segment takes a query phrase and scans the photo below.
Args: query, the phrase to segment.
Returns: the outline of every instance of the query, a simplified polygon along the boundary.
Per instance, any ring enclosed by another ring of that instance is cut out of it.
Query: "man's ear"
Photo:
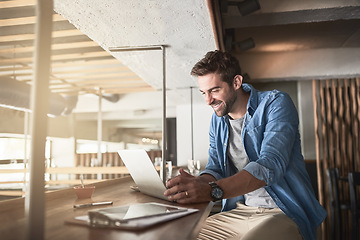
[[[240,75],[236,75],[234,78],[233,85],[235,90],[237,90],[241,88],[243,80],[243,77]]]

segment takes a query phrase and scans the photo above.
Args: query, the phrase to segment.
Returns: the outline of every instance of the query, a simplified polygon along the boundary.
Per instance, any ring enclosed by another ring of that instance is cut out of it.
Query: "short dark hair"
[[[232,84],[234,77],[241,74],[241,70],[240,65],[237,59],[228,52],[224,52],[217,50],[211,51],[206,54],[204,58],[197,62],[194,66],[191,71],[191,76],[203,76],[212,73],[216,73],[220,75],[222,81],[229,83],[227,84]]]

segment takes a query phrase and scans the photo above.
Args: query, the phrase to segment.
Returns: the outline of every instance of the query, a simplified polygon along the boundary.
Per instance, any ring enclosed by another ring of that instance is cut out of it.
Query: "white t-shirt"
[[[228,156],[233,163],[239,172],[250,162],[244,148],[242,141],[241,135],[244,121],[244,117],[234,120],[229,119],[230,123],[229,133]],[[272,208],[276,208],[277,206],[271,197],[263,187],[251,192],[244,195],[245,199],[245,205],[256,207]]]

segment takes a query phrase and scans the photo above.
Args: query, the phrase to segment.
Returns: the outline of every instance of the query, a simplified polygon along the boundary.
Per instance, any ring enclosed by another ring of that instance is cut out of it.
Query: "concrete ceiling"
[[[162,51],[149,51],[113,52],[109,48],[165,45],[166,81],[168,93],[168,108],[186,99],[189,104],[188,92],[190,86],[196,86],[196,82],[189,75],[192,65],[209,50],[217,48],[216,42],[207,1],[144,1],[140,0],[128,1],[113,1],[105,0],[100,4],[96,1],[55,1],[55,10],[79,29],[134,72],[157,91],[162,91]],[[157,108],[161,102],[151,104]]]
[[[96,121],[97,97],[94,89],[99,87],[109,94],[119,93],[120,98],[116,103],[103,100],[104,122],[119,128],[142,128],[159,129],[161,121],[162,56],[160,51],[113,52],[109,48],[116,47],[154,45],[166,45],[166,69],[168,116],[174,118],[176,104],[190,104],[190,87],[196,86],[196,80],[189,76],[191,68],[206,52],[217,48],[230,50],[238,57],[243,70],[254,82],[284,80],[310,80],[314,78],[351,77],[360,76],[360,1],[350,0],[345,1],[311,0],[298,1],[292,0],[259,0],[260,9],[243,17],[234,3],[242,1],[192,0],[150,0],[146,1],[138,0],[127,1],[109,0],[96,1],[92,0],[58,0],[53,3],[56,14],[53,35],[57,35],[52,42],[60,49],[54,50],[53,65],[70,64],[75,65],[81,62],[95,63],[78,69],[74,69],[66,75],[66,71],[70,71],[68,65],[53,72],[52,91],[64,94],[80,94],[79,101],[75,110],[78,119]],[[3,60],[0,67],[8,68],[8,72],[1,71],[0,74],[14,75],[14,60],[7,59],[31,57],[31,53],[20,53],[13,49],[31,47],[32,39],[6,41],[6,37],[32,33],[32,23],[27,22],[16,25],[4,25],[11,19],[18,19],[34,14],[34,1],[13,0],[1,2],[0,39],[0,56]],[[237,43],[250,38],[254,39],[255,47],[245,51]],[[29,81],[21,72],[17,72],[16,80]],[[201,95],[194,93],[194,102],[202,102]],[[20,4],[16,7],[3,7],[9,3]],[[138,120],[131,123],[130,118],[143,119],[142,124]],[[82,73],[76,79],[73,75],[77,70]],[[144,123],[154,123],[151,128]],[[6,60],[12,63],[5,67]],[[28,63],[22,66],[32,66]],[[65,86],[64,82],[71,84]]]

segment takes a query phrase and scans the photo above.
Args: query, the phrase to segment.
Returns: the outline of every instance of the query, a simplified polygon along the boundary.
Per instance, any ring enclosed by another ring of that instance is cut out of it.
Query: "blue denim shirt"
[[[248,84],[242,84],[243,88],[246,92],[250,92],[242,135],[242,141],[250,162],[243,168],[258,179],[265,181],[267,185],[264,187],[280,209],[297,224],[302,235],[305,240],[316,239],[316,229],[326,217],[326,212],[315,197],[301,151],[300,136],[298,129],[299,121],[297,111],[291,99],[286,93],[275,90],[264,92],[258,91]],[[206,168],[201,174],[208,173],[218,179],[224,178],[236,174],[237,170],[227,156],[227,149],[229,134],[229,116],[219,117],[213,114],[209,134],[210,141],[209,158]],[[243,195],[233,198],[223,200],[223,212],[235,208],[237,201],[245,202]]]

